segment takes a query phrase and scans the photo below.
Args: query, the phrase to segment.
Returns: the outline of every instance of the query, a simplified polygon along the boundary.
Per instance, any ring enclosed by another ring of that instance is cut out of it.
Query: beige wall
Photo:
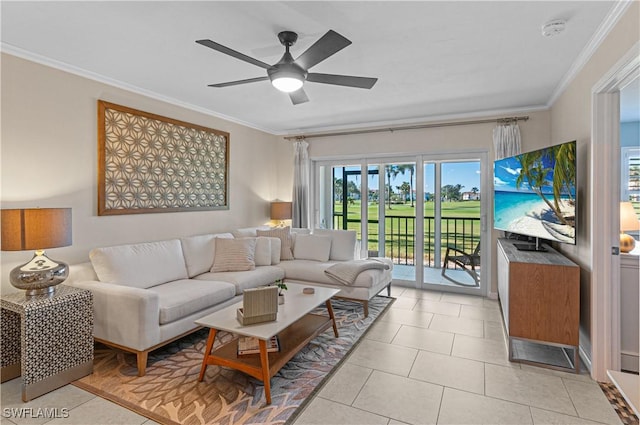
[[[450,126],[424,129],[330,137],[316,137],[308,139],[310,146],[309,150],[311,159],[329,159],[342,157],[361,158],[368,156],[426,154],[441,154],[465,152],[472,150],[478,152],[483,151],[488,153],[489,170],[491,174],[494,157],[492,134],[495,123]],[[523,150],[531,150],[537,147],[550,144],[550,115],[548,111],[536,111],[516,115],[528,115],[531,119],[519,122],[522,136]],[[502,232],[494,231],[492,235],[492,273],[491,292],[497,292],[497,283],[495,279],[496,259],[495,261],[496,238],[502,236]],[[492,188],[481,188],[482,193],[491,196],[487,203],[491,209],[493,204]],[[291,183],[282,184],[291,187]]]
[[[291,186],[279,193],[278,176],[280,164],[291,168],[292,159],[278,156],[279,139],[274,136],[214,117],[179,107],[12,56],[3,54],[1,65],[2,92],[1,107],[1,208],[42,207],[71,207],[73,216],[73,246],[48,250],[51,257],[71,263],[86,261],[89,250],[93,247],[170,238],[186,235],[229,230],[238,227],[263,224],[268,221],[268,202],[278,197],[291,197]],[[97,99],[221,130],[230,133],[230,210],[220,211],[146,214],[97,217]],[[2,252],[2,292],[14,291],[8,282],[8,273],[11,268],[30,259],[30,252]]]
[[[598,182],[591,182],[590,162],[592,111],[591,91],[594,86],[640,38],[640,2],[633,2],[625,14],[581,71],[552,106],[551,111],[551,140],[553,144],[569,140],[578,140],[578,205],[577,242],[575,246],[560,245],[562,251],[581,266],[581,338],[589,338],[590,333],[591,273],[591,263],[590,259],[592,235],[589,227],[591,202],[590,193],[593,189],[609,190],[598,186]],[[590,350],[590,341],[584,340],[580,343]]]

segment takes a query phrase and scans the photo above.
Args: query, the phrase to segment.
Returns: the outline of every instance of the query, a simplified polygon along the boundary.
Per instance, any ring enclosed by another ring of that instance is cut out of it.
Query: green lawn
[[[450,244],[460,246],[467,250],[473,250],[480,237],[480,201],[454,201],[442,203],[442,236],[443,256],[446,245]],[[410,203],[400,204],[385,205],[385,255],[402,264],[414,264],[414,245],[415,207],[411,207]],[[435,241],[433,212],[434,202],[425,202],[425,242],[424,263],[432,263],[434,254],[433,249]],[[368,217],[369,221],[368,230],[368,249],[378,251],[378,203],[368,205]],[[360,201],[353,201],[347,208],[347,229],[356,230],[361,239],[360,218]],[[336,203],[333,210],[341,217],[334,217],[334,228],[343,228],[342,203]]]

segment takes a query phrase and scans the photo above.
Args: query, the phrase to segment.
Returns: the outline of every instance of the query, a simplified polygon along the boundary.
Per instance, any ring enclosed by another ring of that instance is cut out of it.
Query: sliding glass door
[[[481,254],[479,242],[486,239],[486,228],[482,225],[486,207],[482,199],[483,175],[486,153],[472,155],[457,155],[439,156],[419,155],[407,157],[364,158],[357,161],[314,161],[314,179],[315,195],[312,201],[314,213],[314,225],[318,227],[356,230],[361,248],[361,256],[384,256],[391,258],[394,264],[393,276],[396,283],[410,286],[473,293],[485,293],[481,265],[486,261]],[[474,264],[464,267],[464,260],[450,261],[454,253],[459,256],[466,254],[473,255]],[[442,272],[446,258],[448,265]]]
[[[433,188],[433,192],[428,190],[425,205],[424,223],[425,227],[425,255],[423,284],[428,287],[450,286],[468,289],[474,293],[480,289],[482,256],[479,245],[482,238],[481,160],[447,160],[427,162],[424,164],[425,188]]]

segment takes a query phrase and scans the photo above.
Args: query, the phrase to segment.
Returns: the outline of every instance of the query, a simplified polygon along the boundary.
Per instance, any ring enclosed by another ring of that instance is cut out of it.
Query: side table
[[[2,383],[22,375],[22,400],[26,402],[89,374],[93,372],[93,298],[90,291],[59,284],[53,295],[39,295],[27,298],[23,293],[13,293],[0,297],[0,323],[1,333],[0,356],[0,373]]]

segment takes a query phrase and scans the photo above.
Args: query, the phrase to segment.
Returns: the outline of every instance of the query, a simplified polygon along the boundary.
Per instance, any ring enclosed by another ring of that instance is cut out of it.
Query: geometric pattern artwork
[[[229,134],[224,132],[136,110],[98,100],[99,187],[98,194],[98,215],[104,215],[228,209],[228,168]]]

